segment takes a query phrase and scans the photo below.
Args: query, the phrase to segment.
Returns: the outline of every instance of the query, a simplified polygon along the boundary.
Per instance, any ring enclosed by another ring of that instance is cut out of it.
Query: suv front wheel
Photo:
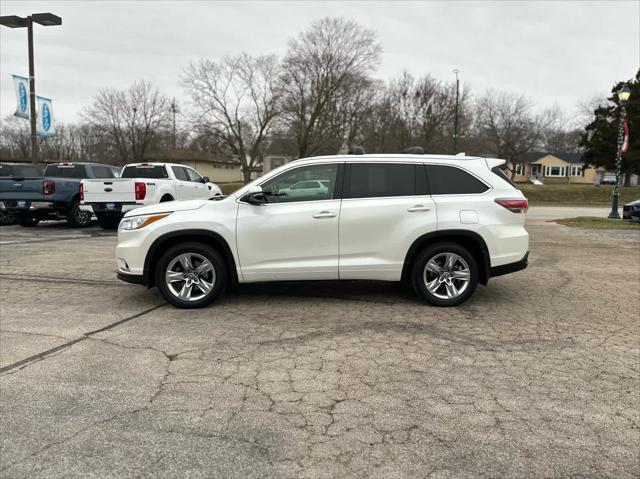
[[[174,246],[164,253],[157,264],[156,273],[156,284],[164,298],[170,303],[180,308],[198,308],[206,306],[222,295],[226,289],[228,282],[228,271],[223,257],[214,249],[204,244],[192,242]]]
[[[444,242],[432,245],[426,248],[419,254],[414,263],[412,273],[412,281],[415,291],[424,299],[431,304],[438,306],[456,306],[467,300],[473,293],[477,286],[479,276],[477,262],[471,253],[465,248],[456,243]]]

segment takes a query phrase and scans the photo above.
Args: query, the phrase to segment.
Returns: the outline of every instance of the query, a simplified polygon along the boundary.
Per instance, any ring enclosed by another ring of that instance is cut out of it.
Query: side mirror
[[[242,199],[244,201],[250,204],[255,205],[262,205],[268,202],[267,195],[262,191],[254,191],[246,194]]]
[[[202,182],[205,183],[209,183],[210,181],[209,177],[205,176],[203,177],[202,178]]]

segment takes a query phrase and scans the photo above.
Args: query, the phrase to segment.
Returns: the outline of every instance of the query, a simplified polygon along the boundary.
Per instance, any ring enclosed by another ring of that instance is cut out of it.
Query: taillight
[[[82,201],[84,201],[84,189],[82,181],[80,184],[79,194],[81,202]]]
[[[525,213],[528,209],[528,201],[525,199],[496,199],[495,202],[512,212],[517,213]]]
[[[55,182],[51,180],[44,180],[42,185],[43,195],[51,195],[55,193]]]
[[[146,195],[146,184],[143,182],[136,182],[135,185],[135,199],[138,200],[144,200],[144,199]]]

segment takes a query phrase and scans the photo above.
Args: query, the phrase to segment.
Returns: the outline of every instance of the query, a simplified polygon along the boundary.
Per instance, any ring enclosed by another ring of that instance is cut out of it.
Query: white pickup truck
[[[138,163],[126,165],[123,169],[119,178],[82,180],[80,188],[81,209],[95,214],[99,224],[106,229],[115,229],[126,212],[138,208],[168,201],[181,200],[206,199],[218,197],[222,198],[222,192],[218,186],[210,182],[208,177],[203,177],[193,169],[185,165],[166,163]]]

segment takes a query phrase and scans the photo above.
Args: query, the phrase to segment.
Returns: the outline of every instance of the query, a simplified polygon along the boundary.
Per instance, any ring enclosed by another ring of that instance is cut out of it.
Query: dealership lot
[[[114,234],[95,227],[77,231],[51,222],[31,229],[14,226],[0,228],[0,419],[2,477],[160,476],[165,477],[448,477],[483,476],[548,477],[557,476],[637,477],[640,473],[640,234],[635,231],[587,231],[546,223],[547,216],[572,216],[570,209],[532,208],[528,229],[531,235],[531,265],[524,272],[493,279],[460,308],[440,309],[426,306],[401,285],[359,282],[249,285],[227,294],[220,303],[202,310],[179,310],[166,305],[157,291],[118,282],[113,273]]]

